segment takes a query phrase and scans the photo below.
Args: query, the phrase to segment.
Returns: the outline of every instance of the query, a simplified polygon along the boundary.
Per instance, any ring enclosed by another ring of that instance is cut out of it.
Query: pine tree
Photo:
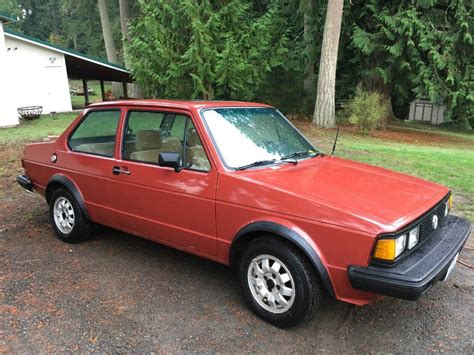
[[[433,102],[446,104],[447,108],[446,116],[465,128],[469,128],[469,120],[474,114],[474,82],[472,78],[473,39],[471,34],[473,3],[465,0],[443,1],[436,0],[410,1],[401,0],[388,2],[377,0],[369,0],[362,4],[353,6],[351,16],[354,22],[353,30],[351,35],[352,65],[359,66],[359,78],[367,89],[377,91],[394,100],[394,105],[406,105],[415,97],[427,97]]]
[[[262,15],[253,9],[251,1],[241,0],[215,1],[205,0],[141,0],[138,5],[142,14],[131,25],[130,59],[133,75],[149,95],[164,97],[193,98],[228,98],[249,99],[253,97],[256,89],[271,69],[281,64],[285,50],[286,36],[280,34],[279,25],[281,21],[276,6],[269,5]]]

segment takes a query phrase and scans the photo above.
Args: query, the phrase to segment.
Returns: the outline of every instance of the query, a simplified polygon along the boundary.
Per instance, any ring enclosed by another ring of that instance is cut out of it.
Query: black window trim
[[[189,119],[185,122],[184,140],[183,145],[182,160],[185,161],[185,145],[187,141],[188,137],[188,132],[189,120],[193,123],[201,143],[201,145],[203,141],[196,127],[196,125],[192,118],[192,115],[188,112],[168,110],[140,108],[132,108],[134,109],[127,108],[122,132],[121,143],[120,155],[119,160],[145,164],[157,167],[159,167],[158,163],[132,159],[128,158],[125,158],[124,152],[125,146],[126,132],[131,112],[143,112],[156,113],[171,114],[175,115],[173,122],[170,127],[174,124],[174,121],[177,115],[182,115]],[[209,170],[194,169],[187,167],[183,167],[183,170],[204,173],[210,173],[213,169],[211,161],[207,152],[203,144],[203,149],[205,153],[210,166]],[[164,121],[164,117],[161,125]]]
[[[115,150],[117,143],[117,133],[120,126],[122,112],[122,108],[118,107],[114,107],[112,108],[103,108],[91,109],[85,112],[81,119],[70,133],[67,138],[67,147],[71,152],[90,155],[112,159],[115,157]],[[90,114],[96,112],[102,112],[105,111],[119,111],[119,117],[115,133],[114,146],[113,154],[112,156],[101,154],[76,150],[71,147],[69,143],[72,136]]]

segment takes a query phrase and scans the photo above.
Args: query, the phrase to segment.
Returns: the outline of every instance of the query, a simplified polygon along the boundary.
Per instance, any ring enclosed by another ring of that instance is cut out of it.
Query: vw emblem
[[[436,215],[435,214],[432,218],[432,227],[435,231],[437,229],[438,225],[438,216]]]

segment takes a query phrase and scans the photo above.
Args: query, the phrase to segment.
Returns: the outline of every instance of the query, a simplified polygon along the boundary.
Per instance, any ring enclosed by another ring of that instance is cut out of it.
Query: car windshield
[[[289,121],[274,108],[216,108],[204,110],[202,114],[205,122],[216,145],[222,159],[227,167],[237,169],[250,166],[268,165],[286,159],[300,159],[315,155],[315,149]]]

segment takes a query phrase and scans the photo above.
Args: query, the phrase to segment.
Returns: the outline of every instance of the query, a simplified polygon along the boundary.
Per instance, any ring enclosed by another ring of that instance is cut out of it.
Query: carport
[[[124,98],[127,98],[127,83],[132,82],[129,71],[127,71],[124,67],[108,62],[107,62],[81,54],[64,52],[68,76],[71,79],[77,79],[82,80],[85,100],[85,104],[89,105],[88,82],[90,80],[95,80],[100,81],[101,95],[103,101],[106,100],[104,84],[104,81],[121,82],[123,87]]]
[[[67,74],[67,78],[72,79],[81,80],[84,92],[85,105],[89,105],[88,81],[92,80],[96,80],[100,82],[102,100],[105,101],[106,97],[104,85],[104,81],[118,82],[123,84],[124,98],[127,98],[127,84],[132,82],[130,72],[123,66],[113,63],[55,44],[48,42],[5,28],[5,35],[16,39],[22,41],[63,54],[66,66]]]

